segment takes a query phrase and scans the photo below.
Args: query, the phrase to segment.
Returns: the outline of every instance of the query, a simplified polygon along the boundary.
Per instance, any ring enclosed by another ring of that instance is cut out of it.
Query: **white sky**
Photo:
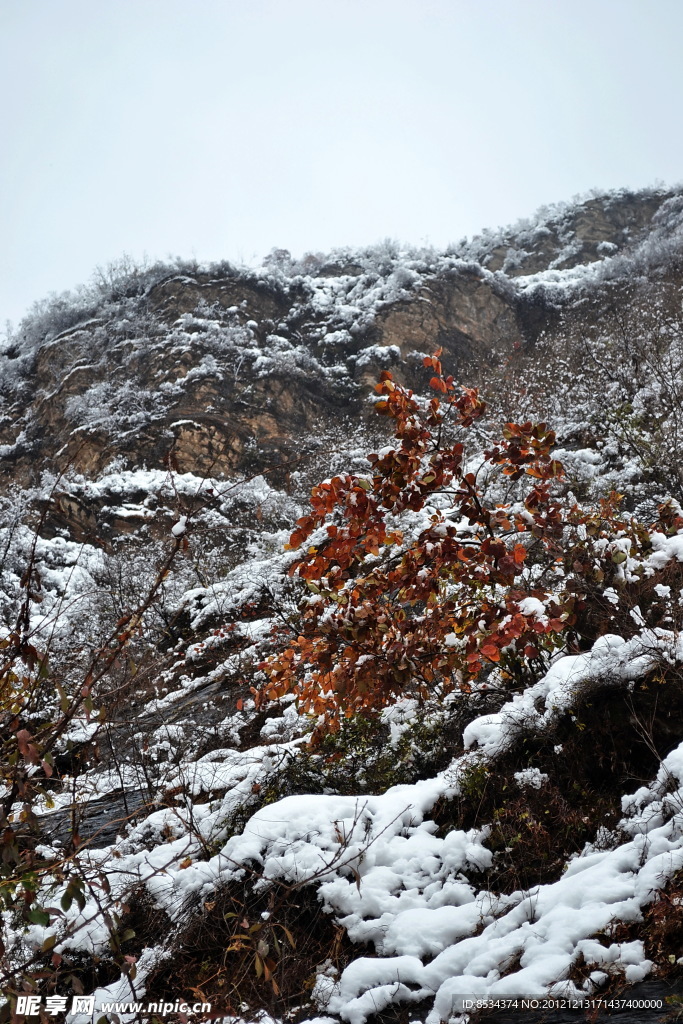
[[[0,322],[19,319],[33,300],[88,280],[95,267],[123,256],[165,258],[172,255],[253,262],[276,246],[296,254],[391,239],[438,245],[531,215],[540,204],[567,199],[590,188],[637,187],[683,179],[683,2],[679,0],[335,0],[0,0]]]

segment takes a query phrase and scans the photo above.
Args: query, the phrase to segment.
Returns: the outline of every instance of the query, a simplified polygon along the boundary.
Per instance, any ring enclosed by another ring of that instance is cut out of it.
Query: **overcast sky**
[[[87,281],[95,268],[128,253],[136,258],[190,257],[255,262],[276,246],[296,254],[393,239],[437,246],[532,214],[538,207],[588,190],[678,183],[683,177],[683,60],[683,2],[676,0],[331,0],[0,0],[0,320],[18,321],[32,301]]]

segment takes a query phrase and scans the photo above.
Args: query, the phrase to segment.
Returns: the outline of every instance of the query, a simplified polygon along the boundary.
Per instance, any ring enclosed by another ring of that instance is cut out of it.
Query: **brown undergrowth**
[[[595,691],[563,717],[551,735],[521,735],[516,747],[493,764],[476,766],[465,779],[462,796],[437,808],[436,819],[442,830],[490,825],[491,831],[487,844],[494,852],[494,865],[486,874],[486,885],[497,892],[509,892],[556,880],[566,862],[590,841],[608,849],[624,839],[617,827],[621,814],[621,797],[654,779],[661,761],[683,736],[683,681],[680,672],[670,669],[654,673],[632,689],[606,688]],[[520,784],[514,774],[531,766],[548,777],[539,788]]]
[[[175,940],[173,957],[150,978],[147,987],[148,1000],[167,999],[170,992],[189,1003],[211,1002],[212,1011],[242,1016],[249,1011],[265,1010],[277,1018],[293,1021],[312,1014],[311,996],[319,971],[337,975],[358,951],[332,917],[324,912],[313,886],[291,887],[276,883],[266,890],[254,892],[252,880],[233,882],[216,891],[201,906]]]
[[[442,831],[488,825],[491,829],[487,844],[494,852],[493,866],[474,882],[493,891],[509,893],[558,879],[567,861],[589,842],[610,849],[627,838],[618,830],[622,795],[650,782],[683,731],[683,680],[673,668],[653,673],[633,688],[604,688],[585,695],[550,735],[521,735],[517,745],[497,762],[472,769],[459,798],[437,807],[435,817]],[[319,904],[315,886],[293,888],[278,884],[262,890],[256,875],[223,888],[204,902],[174,941],[174,958],[151,979],[150,1000],[171,990],[188,1001],[209,1001],[225,1014],[264,1009],[275,1016],[295,1020],[298,1014],[309,1015],[311,993],[318,970],[341,970],[359,950]],[[672,970],[671,957],[681,940],[683,925],[683,881],[677,880],[664,890],[645,911],[645,925],[615,926],[624,933],[604,935],[605,943],[643,937],[648,956],[667,970]],[[301,777],[278,780],[284,789],[310,791],[316,772],[329,784],[336,761],[326,767],[320,747]],[[520,785],[514,774],[531,766],[548,776],[539,789]],[[388,769],[380,760],[368,774],[376,784]],[[268,796],[276,800],[283,792],[274,792]],[[582,967],[577,961],[576,973],[579,980]],[[401,770],[394,755],[394,772]],[[611,985],[623,984],[616,976]]]
[[[644,911],[644,925],[640,930],[640,937],[644,943],[647,957],[657,963],[662,971],[668,974],[683,976],[683,965],[677,962],[683,955],[683,872],[679,871],[670,879],[665,887],[660,890],[653,901]]]

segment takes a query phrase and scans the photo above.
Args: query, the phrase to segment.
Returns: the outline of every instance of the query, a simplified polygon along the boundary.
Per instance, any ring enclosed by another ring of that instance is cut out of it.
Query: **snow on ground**
[[[143,883],[156,903],[177,923],[226,882],[257,869],[257,890],[280,880],[289,885],[315,884],[326,909],[344,926],[353,941],[373,944],[377,955],[354,958],[339,977],[321,972],[314,994],[321,1011],[355,1024],[392,1003],[431,1001],[430,1024],[457,1016],[466,997],[528,995],[584,996],[598,989],[617,969],[628,983],[642,980],[652,968],[639,941],[599,942],[595,935],[609,935],[617,922],[637,922],[654,895],[683,864],[683,743],[669,754],[652,784],[624,797],[620,830],[628,839],[606,850],[597,841],[568,863],[558,881],[503,895],[477,889],[477,874],[491,865],[487,827],[440,834],[430,816],[438,800],[457,795],[472,768],[493,763],[524,732],[550,730],[582,693],[598,687],[623,687],[647,673],[660,659],[683,660],[683,640],[663,630],[643,630],[628,642],[617,636],[603,636],[588,653],[560,657],[542,680],[514,697],[496,714],[477,718],[464,729],[465,753],[435,777],[368,796],[313,795],[291,796],[259,809],[213,856],[203,860],[208,843],[215,846],[231,813],[252,796],[254,785],[285,758],[294,757],[303,740],[257,747],[243,754],[229,749],[213,751],[193,764],[172,768],[167,783],[181,783],[189,795],[220,789],[226,796],[213,802],[158,808],[112,847],[87,853],[92,870],[105,869],[113,892],[121,896]],[[58,941],[54,949],[97,948],[108,940],[98,907],[89,902],[82,911],[74,907],[64,919],[72,934]],[[584,984],[567,980],[568,971],[580,956],[593,968]],[[51,929],[31,926],[29,941],[42,944]],[[520,785],[543,785],[543,779],[520,772]]]

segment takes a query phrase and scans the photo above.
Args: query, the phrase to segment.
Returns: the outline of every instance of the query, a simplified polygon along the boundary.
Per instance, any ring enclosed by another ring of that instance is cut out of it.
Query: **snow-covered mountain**
[[[468,1013],[467,999],[546,996],[587,1001],[649,978],[676,979],[683,917],[683,651],[680,640],[683,535],[653,531],[641,553],[623,547],[626,567],[593,598],[594,642],[557,649],[540,677],[419,702],[412,695],[309,746],[312,721],[289,696],[263,704],[261,662],[297,625],[302,600],[287,543],[316,483],[335,474],[368,472],[367,454],[391,442],[391,431],[375,411],[374,385],[383,369],[421,396],[430,390],[422,359],[440,348],[444,370],[482,394],[489,409],[471,436],[467,454],[474,466],[502,421],[547,420],[558,435],[554,455],[566,468],[562,496],[590,508],[615,489],[633,522],[655,522],[658,504],[683,500],[683,191],[602,194],[541,211],[530,221],[461,243],[444,253],[394,245],[294,257],[275,250],[260,269],[185,264],[111,268],[82,290],[37,304],[0,351],[0,625],[6,658],[0,700],[4,724],[4,967],[8,992],[54,997],[96,993],[96,1012],[67,1019],[99,1020],[107,1002],[208,1002],[227,1018],[325,1019],[361,1024],[374,1013],[437,1022]],[[138,1020],[143,1010],[113,1009],[121,1020]],[[416,537],[425,524],[415,516],[405,534]]]

